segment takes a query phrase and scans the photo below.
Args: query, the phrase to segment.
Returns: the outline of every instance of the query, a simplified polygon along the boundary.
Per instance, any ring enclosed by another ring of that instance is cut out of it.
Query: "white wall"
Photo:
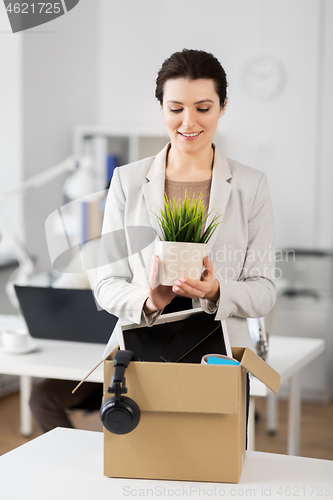
[[[332,95],[333,83],[333,2],[327,1],[323,3],[321,15],[323,19],[323,31],[322,33],[323,43],[320,49],[321,58],[320,73],[320,78],[321,84],[318,97],[319,106],[318,113],[318,132],[317,136],[318,146],[318,161],[320,165],[320,170],[319,181],[317,191],[317,202],[318,206],[317,219],[317,231],[315,235],[321,247],[326,248],[332,248],[333,244],[332,232],[333,228],[333,142],[333,95]]]
[[[97,112],[98,52],[98,9],[94,1],[86,0],[81,2],[67,14],[39,28],[42,33],[22,34],[23,42],[23,74],[24,90],[23,94],[24,162],[24,177],[28,178],[63,160],[72,153],[72,129],[79,123],[95,123]],[[49,269],[51,265],[47,250],[45,234],[45,221],[49,214],[63,204],[62,189],[64,177],[57,179],[25,197],[25,218],[27,243],[31,254],[37,257],[39,269]]]
[[[321,81],[323,70],[328,81],[332,82],[332,64],[329,59],[333,47],[331,29],[333,16],[331,3],[324,0],[220,0],[181,2],[173,0],[164,3],[152,0],[117,2],[101,1],[100,19],[101,41],[100,49],[101,77],[99,84],[99,121],[113,126],[130,124],[136,127],[163,128],[162,116],[154,96],[154,84],[157,71],[164,59],[174,51],[184,48],[201,48],[212,52],[220,59],[226,70],[229,81],[229,98],[228,109],[222,121],[217,142],[222,145],[226,155],[267,172],[275,211],[277,246],[291,248],[333,248],[332,203],[328,185],[332,186],[332,152],[329,139],[332,130],[333,98],[328,84]],[[256,100],[254,94],[246,90],[244,79],[244,69],[251,59],[261,55],[268,55],[280,60],[285,74],[285,85],[280,95],[268,102]],[[321,14],[322,6],[326,7],[326,32]],[[318,127],[322,128],[322,138],[317,135]],[[322,100],[325,104],[321,111]]]
[[[0,66],[1,70],[0,87],[0,182],[0,194],[16,186],[21,181],[22,171],[22,66],[22,44],[20,38],[12,36],[8,18],[4,9],[0,9]],[[9,239],[7,239],[8,230],[4,222],[4,216],[10,217],[11,226],[15,234],[22,235],[23,222],[21,206],[19,198],[8,200],[5,206],[0,207],[0,263],[9,257],[11,248]]]
[[[83,0],[72,11],[48,24],[13,35],[3,5],[0,8],[0,61],[2,70],[0,82],[0,163],[1,185],[0,192],[6,190],[60,162],[72,153],[72,131],[74,126],[81,122],[95,123],[97,111],[98,53],[98,4],[89,0]],[[38,270],[50,269],[51,265],[47,250],[45,234],[45,221],[48,215],[63,203],[62,192],[64,176],[40,188],[26,194],[23,199],[18,198],[5,205],[13,231],[25,241],[30,254],[36,259]],[[3,213],[0,219],[3,226]]]
[[[1,191],[6,189],[60,161],[70,154],[72,129],[75,125],[99,123],[122,128],[144,128],[164,130],[162,115],[154,95],[156,74],[164,59],[182,47],[199,48],[213,52],[225,66],[230,84],[228,109],[220,125],[217,141],[226,155],[265,171],[268,175],[275,211],[277,243],[278,247],[333,248],[333,199],[331,192],[333,181],[333,155],[331,138],[333,125],[333,86],[332,35],[333,6],[330,0],[206,0],[156,2],[152,0],[119,2],[107,0],[81,0],[72,11],[50,23],[12,36],[3,6],[0,10],[0,30],[8,32],[0,34],[0,60],[2,71],[0,82],[0,155]],[[46,218],[62,201],[61,194],[62,178],[26,198],[24,208],[27,240],[30,252],[38,258],[40,267],[46,268],[50,266],[46,246],[44,224]],[[281,61],[286,78],[283,90],[277,97],[267,102],[258,100],[245,87],[244,70],[253,57],[267,54]],[[10,218],[20,234],[20,211],[14,207]]]

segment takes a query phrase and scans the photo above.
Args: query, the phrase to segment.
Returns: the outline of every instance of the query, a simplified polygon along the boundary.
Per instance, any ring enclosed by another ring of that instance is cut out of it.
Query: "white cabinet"
[[[156,155],[169,141],[166,132],[153,130],[139,130],[115,128],[99,125],[81,125],[76,127],[73,132],[73,143],[72,147],[74,156],[79,159],[87,154],[92,156],[97,190],[102,191],[106,189],[112,176],[113,168],[147,157]],[[54,223],[56,238],[65,238],[63,223],[66,227],[66,234],[70,236],[73,244],[81,244],[99,235],[102,227],[103,203],[90,201],[88,196],[86,200],[82,198],[66,204],[62,209],[63,218],[60,222],[58,214]]]
[[[333,351],[333,299],[329,297],[321,298],[317,299],[312,297],[280,297],[267,323],[268,332],[274,335],[296,337],[321,338],[325,339],[325,352],[322,354],[303,369],[300,376],[303,400],[323,402],[327,402],[333,398],[333,365],[332,361]],[[281,396],[287,396],[287,388],[282,385],[280,391]]]
[[[74,129],[73,138],[73,151],[76,156],[82,156],[85,150],[85,142],[89,139],[91,151],[95,159],[97,175],[100,180],[99,186],[102,190],[105,186],[105,179],[104,174],[107,175],[107,157],[111,155],[116,157],[118,165],[122,165],[157,154],[169,141],[169,139],[166,132],[162,131],[142,129],[143,130],[132,130],[129,128],[124,129],[105,126],[91,125],[93,126],[78,126]]]

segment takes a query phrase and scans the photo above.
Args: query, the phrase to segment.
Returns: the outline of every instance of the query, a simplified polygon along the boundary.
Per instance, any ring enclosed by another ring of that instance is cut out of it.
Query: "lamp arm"
[[[14,196],[25,192],[30,189],[39,187],[57,177],[63,173],[67,172],[71,172],[75,170],[77,160],[72,156],[61,162],[58,164],[53,166],[46,170],[28,179],[14,188],[0,194],[0,204],[4,204],[6,200]]]
[[[19,311],[19,305],[14,288],[14,284],[18,282],[22,284],[26,284],[28,276],[31,275],[34,270],[35,265],[26,248],[22,241],[13,233],[11,225],[7,219],[5,211],[3,209],[3,218],[7,233],[12,242],[14,251],[19,263],[19,267],[10,276],[6,286],[6,291],[12,305]],[[36,188],[50,181],[63,173],[75,171],[77,160],[71,156],[65,160],[30,178],[14,188],[0,194],[0,207],[5,205],[6,201],[15,195],[19,195],[24,193],[30,189]]]

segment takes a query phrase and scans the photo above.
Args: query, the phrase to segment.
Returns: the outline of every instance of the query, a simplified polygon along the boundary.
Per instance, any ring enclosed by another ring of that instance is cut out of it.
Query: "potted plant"
[[[207,244],[217,227],[222,221],[219,221],[220,215],[216,215],[206,228],[205,224],[210,212],[205,215],[206,208],[203,204],[202,199],[202,193],[197,197],[193,196],[191,200],[186,191],[184,200],[168,199],[167,195],[164,196],[164,211],[160,206],[155,214],[161,233],[158,240],[155,244],[155,252],[160,261],[160,284],[172,286],[175,280],[181,277],[189,277],[193,279],[200,279],[203,267],[203,260],[207,253]]]

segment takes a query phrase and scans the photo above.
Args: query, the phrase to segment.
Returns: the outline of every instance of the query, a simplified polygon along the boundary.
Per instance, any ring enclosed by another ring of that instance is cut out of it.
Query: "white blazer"
[[[223,222],[219,225],[208,243],[209,257],[215,268],[220,285],[220,298],[216,307],[212,309],[213,304],[205,299],[194,300],[194,308],[200,306],[207,312],[216,312],[216,320],[226,320],[231,345],[254,349],[248,329],[246,318],[261,317],[268,314],[276,301],[276,290],[274,282],[275,260],[273,212],[266,177],[262,172],[226,158],[216,150],[214,161],[209,208],[212,213],[207,222],[217,213],[221,213]],[[132,322],[138,324],[144,321],[142,307],[148,295],[148,278],[151,260],[154,253],[154,241],[145,247],[140,256],[128,230],[137,226],[153,227],[159,234],[159,229],[154,214],[158,206],[163,207],[167,145],[159,154],[115,169],[107,198],[102,232],[103,236],[110,233],[117,236],[116,243],[106,239],[101,250],[103,254],[94,295],[102,308],[117,316],[119,320],[105,351],[109,351],[118,343],[118,333],[121,324]],[[115,251],[118,256],[115,262]]]

